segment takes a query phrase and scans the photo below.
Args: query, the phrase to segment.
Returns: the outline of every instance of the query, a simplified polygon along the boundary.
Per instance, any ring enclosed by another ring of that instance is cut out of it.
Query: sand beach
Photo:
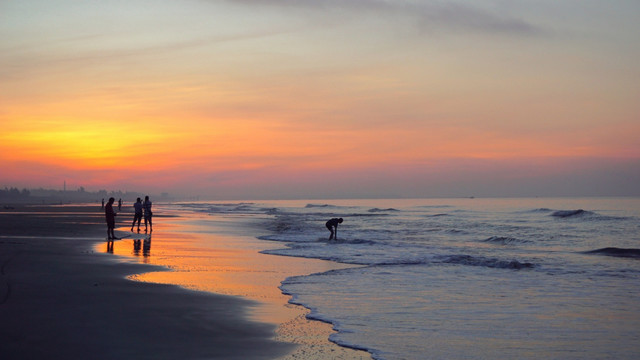
[[[154,223],[152,256],[136,256],[136,236],[117,241],[107,252],[104,217],[99,204],[87,206],[41,206],[19,205],[0,209],[0,339],[0,350],[3,359],[225,359],[370,358],[367,353],[343,348],[327,341],[330,325],[305,320],[305,309],[287,303],[287,299],[277,288],[279,277],[295,271],[315,271],[314,266],[326,267],[326,261],[309,267],[305,260],[258,254],[255,243],[236,248],[233,234],[220,235],[226,248],[217,276],[213,286],[197,283],[207,279],[191,279],[189,284],[177,278],[182,273],[198,273],[180,271],[180,266],[190,266],[180,247],[189,236],[180,234],[187,226],[179,226],[178,217],[158,217]],[[117,225],[117,236],[127,235],[132,216],[126,210],[121,213]],[[265,269],[266,263],[272,269],[286,269],[280,273]],[[271,259],[257,261],[257,257]]]

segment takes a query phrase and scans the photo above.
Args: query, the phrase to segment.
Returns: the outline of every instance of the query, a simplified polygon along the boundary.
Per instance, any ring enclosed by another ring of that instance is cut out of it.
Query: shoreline
[[[205,288],[174,281],[157,281],[154,276],[166,277],[180,272],[173,266],[149,261],[165,246],[176,246],[170,241],[190,237],[189,228],[176,225],[184,220],[179,213],[157,212],[151,257],[130,244],[144,236],[126,236],[108,251],[103,211],[98,204],[19,204],[0,209],[0,316],[4,321],[0,325],[3,359],[65,359],[82,358],[105,359],[272,359],[283,360],[306,359],[372,359],[368,352],[341,346],[330,341],[329,336],[335,332],[330,324],[307,319],[310,309],[289,302],[290,298],[279,290],[280,282],[287,277],[339,268],[344,265],[320,260],[294,258],[263,254],[258,251],[282,245],[237,234],[209,234],[229,246],[223,253],[231,254],[224,273],[233,275],[235,263],[250,262],[226,283],[246,282],[248,293],[222,288]],[[132,213],[124,206],[116,220],[116,236],[130,235],[129,229]],[[276,270],[262,267],[265,263],[286,270],[286,277]],[[242,278],[244,270],[249,280]]]
[[[99,206],[42,206],[15,205],[12,209],[0,209],[0,310],[3,359],[81,359],[177,359],[271,359],[291,353],[293,345],[272,340],[273,325],[249,320],[246,315],[251,302],[240,298],[184,289],[177,286],[131,281],[125,277],[152,271],[153,265],[140,264],[92,252],[91,248],[105,241],[105,233],[104,217]]]
[[[277,360],[310,359],[371,359],[371,355],[365,351],[341,346],[329,340],[331,334],[335,333],[331,324],[306,318],[310,310],[302,306],[290,303],[291,297],[282,293],[280,289],[281,282],[289,277],[344,268],[353,266],[321,260],[296,258],[264,254],[260,252],[272,248],[280,248],[283,244],[256,239],[254,233],[242,226],[238,226],[237,219],[165,208],[155,212],[166,216],[154,226],[154,231],[149,242],[135,244],[136,240],[129,238],[117,241],[111,250],[114,254],[143,263],[158,265],[171,271],[151,271],[128,277],[132,280],[155,283],[175,284],[186,288],[245,298],[253,302],[248,308],[247,316],[252,320],[276,325],[274,340],[296,345],[295,349],[283,356],[278,356]],[[106,244],[98,244],[94,250],[107,253]],[[130,234],[128,226],[115,229]],[[142,233],[132,238],[141,238]]]

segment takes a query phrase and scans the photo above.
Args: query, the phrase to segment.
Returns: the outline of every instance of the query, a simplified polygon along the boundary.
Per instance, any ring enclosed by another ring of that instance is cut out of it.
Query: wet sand
[[[175,286],[130,281],[125,276],[150,271],[150,266],[122,260],[110,254],[95,253],[92,248],[107,237],[100,207],[42,207],[14,206],[15,210],[0,208],[0,352],[4,360],[19,359],[273,359],[291,352],[295,346],[272,340],[275,325],[247,320],[246,312],[251,302],[239,298],[189,290]]]
[[[275,246],[221,225],[212,227],[209,219],[190,219],[167,213],[154,217],[154,231],[152,237],[128,232],[132,215],[125,207],[117,219],[116,235],[127,237],[108,247],[106,241],[106,227],[100,206],[23,206],[0,210],[0,334],[2,359],[280,359],[371,359],[368,353],[340,347],[327,340],[332,331],[331,325],[305,319],[308,310],[287,303],[289,298],[276,287],[285,277],[329,270],[343,266],[330,262],[258,254],[260,250]]]
[[[278,341],[296,344],[295,350],[278,360],[307,359],[372,359],[369,353],[341,347],[327,340],[333,332],[331,325],[306,319],[308,309],[287,303],[291,298],[279,291],[280,282],[288,277],[328,271],[352,266],[322,260],[295,258],[261,254],[262,250],[282,247],[282,243],[274,243],[257,239],[252,224],[243,218],[236,218],[231,215],[216,215],[196,212],[178,211],[174,206],[170,210],[161,208],[153,214],[164,214],[163,218],[156,219],[152,236],[145,236],[143,224],[141,234],[130,234],[128,227],[119,228],[120,233],[133,237],[117,241],[111,250],[103,243],[96,247],[97,252],[112,252],[116,255],[136,259],[140,262],[168,268],[172,271],[153,271],[129,277],[138,281],[171,284],[197,290],[242,297],[253,301],[247,312],[248,319],[264,323],[278,324],[273,337]]]

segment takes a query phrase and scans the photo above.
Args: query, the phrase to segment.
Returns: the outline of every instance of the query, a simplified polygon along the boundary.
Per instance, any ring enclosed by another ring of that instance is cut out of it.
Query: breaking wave
[[[373,212],[371,213],[380,212],[392,212],[399,211],[399,210],[392,208],[381,209],[379,208],[371,208],[373,209],[369,209],[368,212]]]
[[[504,245],[519,244],[526,243],[530,243],[530,241],[526,240],[509,237],[492,236],[482,241],[484,242],[498,244]]]
[[[595,213],[581,209],[576,209],[578,210],[562,210],[554,211],[551,215],[551,216],[561,218],[579,217],[589,215],[595,215]]]
[[[437,213],[439,214],[428,215],[428,217],[438,217],[451,216],[451,215],[444,213]]]
[[[625,248],[608,247],[585,252],[588,254],[593,254],[611,256],[615,257],[632,258],[640,259],[640,249],[632,248]]]
[[[511,261],[492,258],[476,257],[468,255],[455,255],[451,256],[442,257],[442,263],[470,266],[478,266],[503,269],[512,269],[517,270],[537,267],[535,264],[528,262],[520,262],[516,260],[511,260]]]
[[[340,239],[329,240],[325,238],[321,238],[316,241],[320,242],[324,242],[330,244],[349,244],[358,245],[363,244],[368,245],[372,245],[376,244],[376,242],[372,240],[360,239],[344,239],[340,238]]]
[[[575,210],[561,210],[555,211],[550,215],[557,218],[566,218],[570,219],[575,218],[579,219],[596,220],[600,221],[619,220],[625,220],[630,219],[626,217],[610,216],[602,215],[598,213],[581,209]]]
[[[327,204],[308,204],[304,207],[307,208],[336,208],[339,206]]]

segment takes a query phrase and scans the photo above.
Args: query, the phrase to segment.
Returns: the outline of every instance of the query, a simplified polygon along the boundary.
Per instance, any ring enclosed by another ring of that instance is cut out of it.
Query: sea
[[[368,351],[374,359],[640,359],[640,198],[507,198],[316,200],[233,202],[198,202],[171,204],[173,208],[218,216],[229,215],[238,227],[249,226],[257,238],[269,244],[263,252],[270,255],[319,259],[351,265],[346,268],[282,279],[280,289],[293,303],[311,309],[308,318],[331,324],[336,331],[329,340],[345,347]],[[331,240],[324,222],[335,217],[345,219],[338,227],[337,240]]]

